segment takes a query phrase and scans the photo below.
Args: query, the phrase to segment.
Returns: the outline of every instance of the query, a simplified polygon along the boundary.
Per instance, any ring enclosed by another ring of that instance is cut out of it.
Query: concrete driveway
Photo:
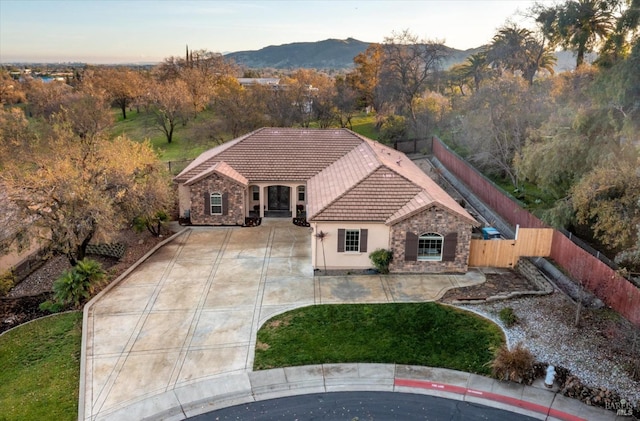
[[[152,406],[168,391],[252,370],[256,333],[260,326],[274,315],[302,306],[330,303],[370,303],[428,301],[437,299],[450,288],[477,284],[485,279],[478,271],[463,275],[431,275],[314,277],[310,261],[310,229],[294,226],[289,219],[266,219],[261,226],[250,228],[189,228],[159,249],[133,270],[114,283],[85,307],[79,418],[87,420],[126,418],[127,407],[146,401]]]

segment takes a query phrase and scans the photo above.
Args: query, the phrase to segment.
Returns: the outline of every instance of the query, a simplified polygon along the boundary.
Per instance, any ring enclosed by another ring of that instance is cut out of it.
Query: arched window
[[[443,240],[443,236],[439,234],[430,232],[419,236],[418,241],[418,251],[417,260],[422,261],[442,261]]]
[[[221,193],[212,193],[210,196],[211,215],[221,215],[223,214],[222,195]]]

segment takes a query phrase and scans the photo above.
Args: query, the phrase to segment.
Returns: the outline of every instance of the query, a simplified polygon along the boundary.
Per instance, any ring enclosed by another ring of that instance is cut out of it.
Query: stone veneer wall
[[[245,196],[247,191],[246,187],[216,173],[214,173],[209,176],[195,183],[190,186],[191,208],[190,214],[191,218],[191,223],[195,225],[243,225],[245,220]],[[227,194],[228,200],[227,215],[211,215],[204,210],[204,192],[212,193],[219,192],[223,194]]]
[[[466,220],[437,208],[431,208],[402,221],[391,227],[390,238],[390,246],[393,252],[393,259],[389,266],[390,272],[399,273],[425,273],[464,272],[468,271],[468,261],[472,229],[472,225]],[[405,244],[407,231],[420,235],[429,232],[440,233],[443,237],[452,232],[458,232],[455,261],[405,261]]]

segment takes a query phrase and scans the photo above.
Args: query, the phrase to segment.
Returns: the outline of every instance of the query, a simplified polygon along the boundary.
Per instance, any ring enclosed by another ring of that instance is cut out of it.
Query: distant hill
[[[266,47],[256,51],[244,51],[228,53],[225,57],[233,59],[237,64],[254,69],[266,68],[287,69],[307,68],[314,69],[331,69],[340,70],[352,68],[354,57],[363,52],[371,43],[349,38],[345,40],[331,39],[315,42],[300,42]],[[447,69],[456,64],[464,62],[469,56],[483,50],[482,46],[466,50],[460,50],[444,46],[447,52],[441,64],[443,69]],[[575,56],[569,52],[562,51],[557,53],[558,57],[558,62],[556,66],[557,71],[571,70],[575,65]]]
[[[371,43],[349,38],[345,40],[331,39],[315,42],[303,42],[287,44],[276,46],[269,46],[256,51],[243,51],[226,54],[225,57],[233,59],[238,64],[251,68],[268,68],[287,69],[304,68],[327,69],[343,69],[353,67],[353,58],[365,50]]]

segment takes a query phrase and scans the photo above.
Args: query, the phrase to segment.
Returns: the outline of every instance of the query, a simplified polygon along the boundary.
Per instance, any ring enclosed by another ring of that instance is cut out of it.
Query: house
[[[402,153],[346,129],[261,128],[203,153],[174,179],[178,186],[180,215],[189,217],[194,225],[244,225],[246,217],[294,217],[298,209],[304,211],[309,224],[313,267],[332,269],[366,269],[372,266],[368,254],[378,248],[390,249],[394,253],[389,271],[399,273],[466,272],[472,229],[477,223],[472,216]]]

